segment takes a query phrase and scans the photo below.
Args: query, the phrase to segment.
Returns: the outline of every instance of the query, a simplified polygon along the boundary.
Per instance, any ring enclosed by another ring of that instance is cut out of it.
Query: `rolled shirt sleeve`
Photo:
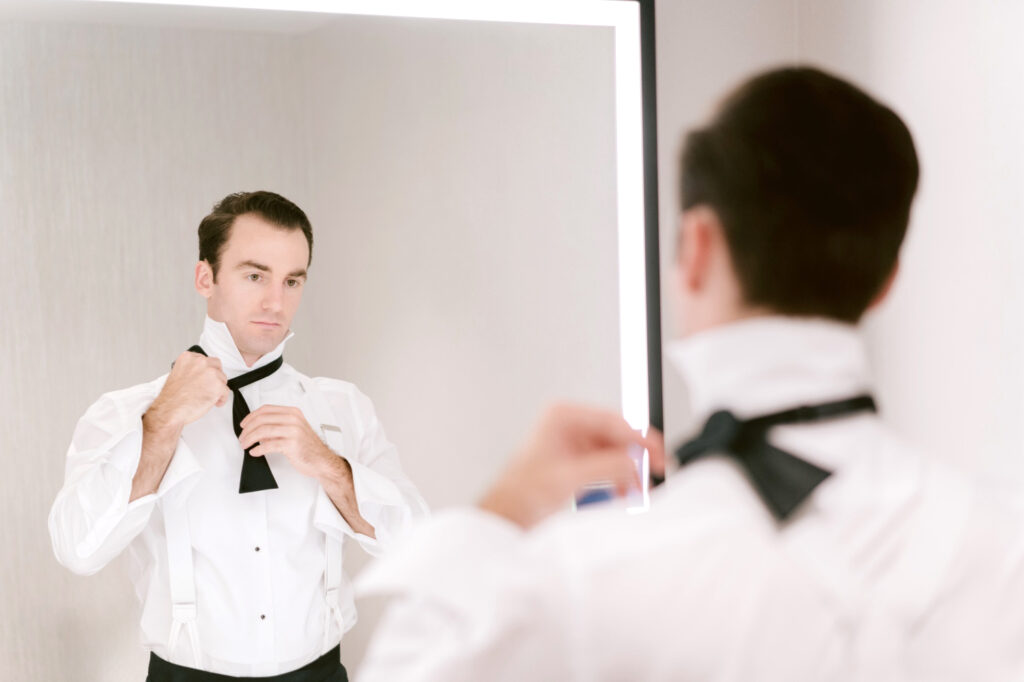
[[[411,527],[415,520],[427,516],[429,512],[424,500],[402,469],[396,447],[388,440],[370,399],[351,384],[331,379],[317,378],[313,381],[330,404],[332,413],[344,423],[347,415],[352,421],[348,423],[353,433],[349,441],[334,433],[328,434],[328,445],[347,460],[352,470],[353,484],[359,513],[374,529],[376,539],[355,532],[340,514],[324,490],[320,490],[314,514],[314,526],[339,541],[346,536],[353,538],[370,554],[378,555]]]
[[[75,573],[86,575],[95,573],[120,554],[148,523],[157,499],[199,470],[197,460],[184,442],[179,440],[175,453],[156,493],[129,502],[133,478],[141,456],[143,432],[142,415],[159,392],[166,377],[161,377],[153,382],[104,395],[88,409],[77,425],[67,454],[64,483],[55,500],[48,519],[48,526],[55,555],[60,563]]]

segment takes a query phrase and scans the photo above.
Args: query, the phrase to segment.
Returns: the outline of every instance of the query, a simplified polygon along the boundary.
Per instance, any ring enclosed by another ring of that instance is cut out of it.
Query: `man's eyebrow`
[[[288,277],[298,277],[307,278],[307,269],[299,269],[289,273]]]
[[[269,272],[271,271],[270,267],[251,260],[247,260],[240,263],[236,266],[236,269],[240,269],[251,268],[259,270],[265,272]]]

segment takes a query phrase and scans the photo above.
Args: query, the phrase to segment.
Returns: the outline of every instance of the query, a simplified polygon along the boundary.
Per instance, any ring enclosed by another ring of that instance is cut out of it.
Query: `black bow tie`
[[[764,502],[779,521],[785,520],[815,488],[832,473],[773,446],[767,440],[767,432],[772,426],[818,421],[843,416],[862,411],[876,411],[875,402],[869,394],[853,398],[817,405],[800,407],[742,421],[727,411],[718,411],[711,415],[699,436],[679,447],[674,453],[682,466],[706,454],[723,453],[733,456],[742,464]]]
[[[266,365],[228,380],[227,384],[233,395],[232,413],[234,430],[237,438],[242,432],[241,421],[251,412],[239,389],[273,374],[283,365],[283,355]],[[255,443],[244,450],[239,493],[244,493],[279,488],[273,475],[266,458],[251,455],[249,451],[259,443]],[[207,355],[200,346],[194,345],[188,351]]]

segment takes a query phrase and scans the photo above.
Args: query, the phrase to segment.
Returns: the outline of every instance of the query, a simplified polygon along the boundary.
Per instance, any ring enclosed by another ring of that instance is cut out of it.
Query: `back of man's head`
[[[812,68],[784,68],[760,75],[743,84],[724,101],[708,126],[688,134],[682,156],[682,209],[703,205],[711,207],[720,218],[745,303],[790,315],[823,316],[852,322],[858,320],[886,283],[895,266],[918,180],[918,164],[911,134],[896,114],[851,84]]]

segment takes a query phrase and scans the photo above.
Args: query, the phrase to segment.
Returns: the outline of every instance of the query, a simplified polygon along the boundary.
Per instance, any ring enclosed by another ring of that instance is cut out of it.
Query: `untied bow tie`
[[[684,465],[704,455],[722,453],[732,456],[743,466],[762,499],[777,520],[784,521],[818,485],[832,473],[772,445],[766,440],[769,428],[780,425],[813,422],[840,417],[863,411],[877,411],[875,402],[871,395],[861,395],[853,398],[815,405],[798,407],[747,420],[741,420],[727,410],[717,411],[709,417],[700,435],[677,448],[675,454],[680,464]]]
[[[283,364],[283,356],[279,356],[277,359],[261,367],[228,380],[227,384],[233,395],[232,412],[233,428],[237,438],[242,432],[241,421],[251,412],[240,391],[241,388],[260,380],[276,372]],[[279,488],[273,475],[266,458],[251,455],[249,451],[259,443],[254,443],[244,451],[240,481],[239,493],[244,493]],[[188,350],[206,356],[205,352],[199,345],[194,345]]]

